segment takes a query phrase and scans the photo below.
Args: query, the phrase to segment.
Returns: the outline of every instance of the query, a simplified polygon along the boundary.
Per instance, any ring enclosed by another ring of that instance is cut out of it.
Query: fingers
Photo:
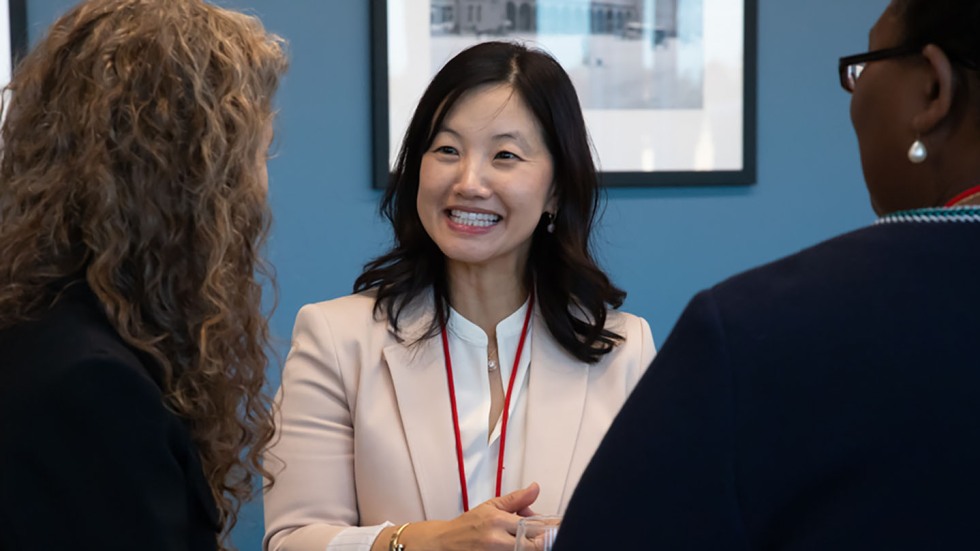
[[[525,508],[515,513],[519,516],[524,517],[536,516],[539,514],[529,507],[525,507]]]
[[[530,511],[530,506],[537,498],[540,492],[540,487],[535,481],[527,487],[490,500],[491,504],[501,511],[518,514],[523,512]]]
[[[485,503],[450,521],[426,521],[412,524],[409,528],[424,527],[433,529],[426,531],[417,528],[414,532],[405,531],[412,539],[403,538],[406,549],[441,549],[447,551],[513,551],[515,547],[516,522],[511,522],[507,514],[488,506],[489,502]]]

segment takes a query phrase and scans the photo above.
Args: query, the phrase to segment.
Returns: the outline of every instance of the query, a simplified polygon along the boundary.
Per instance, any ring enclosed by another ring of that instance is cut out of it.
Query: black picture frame
[[[11,48],[13,53],[15,64],[26,52],[28,44],[27,25],[27,17],[26,0],[8,0],[10,18],[11,38]]]
[[[27,25],[26,0],[7,0],[8,4],[9,29],[11,60],[11,66],[14,67],[27,51],[28,44]]]
[[[714,78],[702,67],[700,108],[662,108],[627,110],[591,110],[582,102],[601,166],[600,182],[609,187],[671,187],[748,185],[756,182],[757,50],[758,0],[674,0],[674,7],[688,1],[700,18],[697,38],[707,66],[710,53],[706,33],[710,32],[708,21],[713,21],[712,28],[730,32],[731,26],[721,26],[723,15],[710,10],[741,10],[741,56],[735,55],[732,70],[741,74],[725,74],[728,80]],[[406,97],[417,99],[421,92],[417,84],[412,90],[396,89],[389,71],[388,51],[391,40],[389,24],[389,3],[397,3],[398,8],[430,9],[429,17],[425,21],[415,13],[416,26],[429,25],[417,32],[435,34],[434,29],[448,29],[449,34],[474,35],[473,41],[501,39],[501,26],[506,30],[514,28],[514,18],[508,17],[489,30],[463,29],[464,7],[470,9],[481,0],[371,0],[372,48],[372,139],[373,157],[372,186],[379,189],[386,187],[395,148],[392,137],[395,133],[400,140],[405,125],[393,133],[391,100],[394,96],[404,103]],[[723,132],[708,132],[715,141],[706,157],[725,156],[728,164],[715,166],[702,162],[705,156],[685,148],[680,155],[657,155],[666,158],[691,159],[689,166],[643,168],[639,159],[617,160],[624,165],[612,167],[606,161],[607,153],[618,154],[623,145],[651,139],[676,147],[672,142],[675,129],[689,128],[688,119],[695,125],[713,125],[712,113],[723,112]],[[630,32],[649,40],[645,47],[656,49],[672,31],[646,27],[639,21],[630,22],[628,13],[621,24],[618,14],[606,20],[612,22],[608,28],[595,30],[597,20],[602,25],[602,9],[609,2],[557,0],[482,0],[518,6],[518,10],[506,12],[522,14],[523,6],[535,6],[531,18],[535,27],[548,23],[539,16],[558,12],[546,10],[565,4],[588,5],[592,33],[608,35],[605,40],[611,44],[616,40],[637,40]],[[435,3],[455,11],[453,20],[436,22]],[[725,96],[722,109],[713,109],[709,99],[709,86],[713,86],[711,97],[736,91],[741,95]],[[637,123],[634,127],[621,128],[619,124],[633,125],[634,113],[639,114],[638,120],[666,121],[662,124]],[[739,44],[722,44],[710,47],[724,52]],[[427,83],[432,74],[417,74],[414,79]],[[403,26],[397,31],[404,36],[405,18],[400,17],[395,20]],[[711,57],[711,70],[717,72],[717,60]],[[740,82],[740,86],[727,86],[733,79]],[[740,119],[736,129],[730,121]],[[407,123],[403,108],[400,119]],[[725,149],[722,155],[716,155],[719,148]],[[664,129],[658,133],[650,127]],[[518,18],[518,27],[525,23]],[[678,37],[675,25],[673,37]]]

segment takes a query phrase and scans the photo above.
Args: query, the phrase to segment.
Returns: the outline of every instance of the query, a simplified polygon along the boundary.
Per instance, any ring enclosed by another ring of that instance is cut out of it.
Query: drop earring
[[[547,211],[545,214],[547,218],[547,224],[546,228],[548,233],[553,234],[555,230],[555,225],[554,221],[555,219],[555,215]]]
[[[907,153],[909,161],[915,164],[920,164],[926,160],[928,156],[928,152],[925,145],[921,140],[917,138],[910,147]]]

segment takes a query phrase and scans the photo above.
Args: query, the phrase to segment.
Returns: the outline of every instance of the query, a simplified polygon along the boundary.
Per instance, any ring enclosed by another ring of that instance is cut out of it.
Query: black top
[[[125,344],[104,315],[101,305],[85,283],[77,282],[69,286],[59,301],[38,319],[0,331],[0,483],[0,550],[213,550],[217,548],[218,515],[198,454],[184,423],[165,406],[161,390],[150,375],[154,363]]]
[[[580,482],[563,522],[555,550],[638,549],[679,550],[904,550],[977,548],[980,544],[980,236],[980,223],[894,223],[856,231],[731,279],[695,296],[613,425]]]

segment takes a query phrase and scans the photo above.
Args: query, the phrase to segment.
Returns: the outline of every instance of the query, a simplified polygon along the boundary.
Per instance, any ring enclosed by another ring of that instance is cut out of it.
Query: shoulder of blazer
[[[110,324],[97,298],[87,285],[81,284],[66,290],[52,308],[18,335],[22,346],[30,346],[28,364],[18,364],[14,384],[0,390],[0,416],[7,418],[49,418],[53,427],[71,430],[71,422],[59,423],[58,418],[65,411],[72,411],[86,419],[119,419],[155,429],[160,432],[141,435],[141,442],[158,442],[160,450],[168,450],[184,469],[189,486],[198,497],[204,515],[211,530],[216,531],[221,527],[219,514],[188,426],[168,408],[159,380],[154,376],[158,368],[150,356],[128,345]],[[34,440],[36,446],[48,444],[60,451],[60,437],[53,432]],[[123,438],[115,441],[120,447],[117,453],[129,453],[128,441]],[[6,436],[0,430],[0,441]],[[0,355],[6,349],[0,345]]]
[[[609,309],[607,315],[605,329],[613,332],[621,336],[624,339],[616,346],[611,354],[615,354],[617,349],[621,349],[625,347],[630,348],[637,346],[645,345],[647,340],[651,341],[648,346],[653,347],[652,336],[647,320],[639,316],[623,311]]]
[[[605,329],[618,333],[625,338],[629,338],[633,334],[641,330],[642,318],[633,314],[622,311],[609,309],[607,313]]]
[[[27,377],[57,377],[59,373],[90,361],[112,360],[128,367],[136,374],[151,381],[162,393],[161,374],[157,363],[150,355],[137,349],[125,342],[110,322],[100,301],[84,281],[75,281],[65,286],[52,306],[35,319],[19,324],[0,332],[0,354],[12,363],[11,368]]]
[[[310,313],[328,323],[335,332],[352,336],[363,335],[365,331],[372,332],[382,331],[390,334],[396,341],[408,344],[418,341],[427,333],[435,313],[431,292],[418,296],[405,307],[400,316],[398,331],[394,329],[383,310],[378,311],[375,307],[376,301],[376,291],[373,289],[329,300],[305,305],[300,312],[304,314]]]

